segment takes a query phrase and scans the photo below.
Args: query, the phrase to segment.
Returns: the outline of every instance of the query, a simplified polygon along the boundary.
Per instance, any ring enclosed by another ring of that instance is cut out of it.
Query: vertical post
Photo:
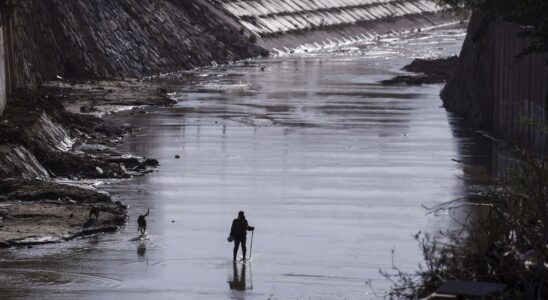
[[[7,37],[9,20],[8,4],[8,0],[0,0],[0,117],[4,110],[7,103],[8,96],[11,89],[7,79],[8,61],[6,53],[9,45],[7,41]]]
[[[7,96],[6,73],[5,63],[4,38],[4,26],[1,26],[0,29],[0,116],[2,115],[6,105],[7,100]]]
[[[251,260],[252,250],[253,244],[253,240],[254,230],[252,231],[251,242],[249,256],[249,260]]]

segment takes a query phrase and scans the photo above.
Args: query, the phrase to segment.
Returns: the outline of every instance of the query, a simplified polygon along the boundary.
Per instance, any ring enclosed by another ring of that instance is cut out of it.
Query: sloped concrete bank
[[[7,55],[9,62],[9,80],[12,88],[37,87],[40,83],[58,78],[84,78],[109,79],[130,77],[134,78],[222,63],[268,54],[267,50],[289,48],[308,43],[319,44],[335,41],[348,41],[392,32],[419,29],[452,22],[458,19],[430,0],[281,0],[167,0],[149,1],[127,0],[112,1],[106,0],[76,0],[72,1],[56,0],[20,0],[8,2],[6,18],[7,34]]]
[[[59,76],[65,78],[101,78],[140,77],[154,74],[195,68],[213,63],[223,63],[268,54],[265,50],[253,44],[236,29],[214,15],[196,0],[161,0],[155,1],[121,0],[114,1],[108,0],[18,0],[10,1],[9,12],[10,55],[12,60],[11,76],[16,88],[36,87],[42,82],[55,79]]]
[[[92,115],[96,106],[112,106],[111,99],[117,99],[118,105],[171,104],[171,100],[165,96],[166,88],[157,85],[134,82],[57,82],[33,91],[20,91],[13,96],[17,99],[0,118],[0,247],[59,242],[90,234],[115,231],[126,222],[127,208],[124,204],[112,201],[109,195],[88,184],[89,179],[118,178],[122,179],[153,172],[159,165],[157,160],[124,154],[113,150],[113,146],[119,143],[124,136],[133,132],[134,128],[110,123]],[[71,113],[64,108],[74,106],[73,102],[83,98],[88,101],[80,103],[76,106],[93,110],[88,114]],[[99,209],[99,218],[89,216],[92,207]]]
[[[363,41],[374,41],[378,36],[391,35],[404,32],[408,32],[424,30],[439,26],[457,23],[463,21],[462,18],[455,15],[451,12],[441,12],[437,13],[431,13],[402,17],[390,17],[385,19],[374,21],[330,27],[318,30],[299,32],[268,37],[261,40],[257,44],[270,50],[275,50],[286,51],[290,49],[301,47],[314,50],[331,47],[335,47],[346,44]]]
[[[245,0],[236,1],[232,0],[207,0],[223,9],[227,15],[237,22],[252,35],[260,37],[257,44],[271,50],[281,50],[294,48],[303,45],[320,47],[324,45],[349,42],[373,38],[378,35],[382,35],[397,32],[422,29],[458,21],[458,17],[451,12],[429,0],[340,0],[336,1],[326,0]]]
[[[424,0],[409,0],[405,1],[397,0],[340,0],[336,1],[328,0],[247,0],[240,1],[217,0],[225,9],[242,23],[247,29],[260,36],[266,36],[308,29],[320,29],[324,27],[338,26],[370,21],[375,21],[390,17],[397,17],[439,12],[443,9],[432,1]]]

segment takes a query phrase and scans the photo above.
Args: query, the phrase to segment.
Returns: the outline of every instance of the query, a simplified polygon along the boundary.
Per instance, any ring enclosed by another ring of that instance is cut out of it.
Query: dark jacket
[[[236,218],[238,219],[234,219],[231,228],[230,237],[231,235],[234,239],[241,240],[242,240],[246,238],[247,232],[249,230],[253,230],[254,228],[249,226],[247,220],[244,218]]]

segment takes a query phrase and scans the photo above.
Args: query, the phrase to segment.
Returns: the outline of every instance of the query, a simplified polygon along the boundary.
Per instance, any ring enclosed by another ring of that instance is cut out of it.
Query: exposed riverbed
[[[491,161],[490,142],[480,135],[472,132],[445,111],[438,96],[441,85],[409,86],[383,86],[378,82],[400,73],[399,69],[414,58],[457,55],[466,30],[451,28],[390,38],[332,51],[297,54],[237,64],[229,67],[171,75],[161,80],[172,81],[178,103],[172,107],[151,109],[146,113],[122,112],[110,117],[142,128],[138,135],[127,139],[119,150],[158,159],[161,165],[159,172],[128,180],[104,181],[102,188],[129,206],[130,219],[126,228],[115,234],[101,235],[61,244],[37,246],[32,249],[0,249],[0,293],[5,298],[43,297],[73,299],[369,299],[381,297],[390,283],[377,272],[381,268],[389,271],[392,265],[391,249],[398,267],[411,273],[421,258],[413,235],[420,230],[434,233],[451,227],[451,217],[427,215],[422,205],[431,206],[471,193],[475,179],[489,172]],[[238,210],[244,210],[251,225],[256,226],[251,263],[232,265],[230,244],[226,240],[230,225]],[[135,219],[149,208],[147,239],[138,239]],[[241,273],[245,271],[245,285],[234,281]]]

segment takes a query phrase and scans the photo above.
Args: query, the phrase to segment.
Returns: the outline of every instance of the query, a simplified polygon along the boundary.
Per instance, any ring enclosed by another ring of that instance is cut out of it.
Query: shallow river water
[[[474,188],[465,168],[488,171],[491,158],[488,140],[466,128],[442,108],[439,93],[441,85],[386,87],[377,82],[400,73],[399,69],[416,57],[435,57],[458,54],[465,33],[463,28],[451,28],[389,38],[329,51],[288,55],[170,76],[178,103],[174,107],[149,109],[147,114],[121,113],[113,117],[142,128],[137,136],[128,138],[119,149],[157,159],[162,163],[158,172],[129,180],[104,182],[101,187],[130,206],[130,221],[120,232],[90,237],[66,243],[0,251],[0,298],[125,299],[381,299],[390,283],[379,274],[379,269],[391,271],[392,261],[405,272],[414,271],[421,259],[413,235],[420,230],[433,233],[451,227],[451,217],[427,215],[425,207],[466,195]],[[250,224],[255,227],[251,262],[232,264],[232,245],[226,241],[231,222],[239,210],[245,211]],[[149,208],[147,238],[138,238],[135,219]]]

